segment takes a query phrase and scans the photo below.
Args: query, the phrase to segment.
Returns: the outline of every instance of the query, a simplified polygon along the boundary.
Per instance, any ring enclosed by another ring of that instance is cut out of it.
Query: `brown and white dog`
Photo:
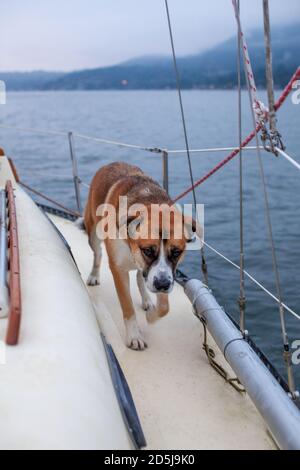
[[[110,267],[123,313],[126,330],[126,343],[128,347],[137,350],[143,350],[147,345],[139,329],[136,319],[135,311],[130,292],[129,271],[137,269],[137,282],[142,299],[142,306],[146,313],[148,322],[152,323],[169,312],[168,295],[173,288],[175,271],[178,264],[182,259],[187,243],[193,239],[195,230],[201,236],[200,231],[192,219],[186,220],[182,214],[173,204],[166,191],[137,167],[121,162],[115,162],[99,169],[92,181],[84,214],[84,223],[94,255],[93,267],[87,282],[89,286],[100,284],[99,273],[101,258],[101,243],[104,239]],[[120,197],[126,197],[128,208],[120,218]],[[102,236],[110,223],[116,230],[117,236]],[[153,304],[148,291],[157,293],[157,305]],[[116,218],[111,214],[109,219],[109,207],[114,207],[116,214]],[[126,237],[119,237],[120,232],[125,226]]]

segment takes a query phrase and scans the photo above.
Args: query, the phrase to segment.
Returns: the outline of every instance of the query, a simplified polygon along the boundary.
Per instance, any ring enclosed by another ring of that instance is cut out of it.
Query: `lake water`
[[[93,91],[87,92],[9,93],[6,105],[0,107],[0,124],[22,127],[72,131],[93,136],[146,146],[174,149],[185,148],[176,92],[172,91]],[[284,300],[294,310],[299,313],[300,263],[299,236],[300,230],[300,173],[284,159],[263,153],[263,157]],[[14,160],[22,180],[70,207],[75,207],[68,142],[65,136],[51,136],[0,129],[0,144]],[[239,197],[238,156],[197,189],[198,202],[205,204],[205,235],[206,241],[239,264]],[[233,146],[237,144],[237,94],[233,91],[184,91],[183,96],[190,148]],[[275,294],[274,277],[264,211],[263,195],[256,152],[244,152],[245,268]],[[247,328],[255,340],[284,376],[285,372],[282,357],[282,344],[277,303],[246,279],[246,295],[247,299],[246,318]],[[122,160],[136,164],[158,181],[162,182],[162,163],[159,155],[76,139],[76,150],[79,161],[79,173],[83,181],[89,182],[94,172],[102,165],[115,160]],[[221,305],[234,317],[238,319],[239,272],[206,248],[210,286]],[[289,97],[278,115],[280,128],[289,154],[300,162],[300,105],[295,106]],[[186,155],[170,156],[170,195],[175,196],[190,184]],[[227,154],[218,153],[192,155],[192,163],[195,179],[202,176]],[[191,276],[200,277],[200,255],[196,252],[189,252],[181,269]],[[300,322],[287,313],[286,318],[290,340],[300,339]],[[243,129],[245,136],[252,129],[247,94],[243,93]],[[300,388],[300,365],[294,368]],[[193,202],[189,194],[182,202]],[[266,102],[265,92],[261,98]],[[86,188],[82,195],[86,198]]]

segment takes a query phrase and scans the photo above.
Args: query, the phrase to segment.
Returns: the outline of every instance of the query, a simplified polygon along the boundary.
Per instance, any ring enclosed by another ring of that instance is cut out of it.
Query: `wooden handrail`
[[[6,189],[8,204],[9,243],[8,241],[9,251],[9,289],[10,299],[8,323],[6,338],[6,343],[9,345],[15,345],[18,343],[21,318],[21,297],[20,274],[19,250],[15,199],[12,184],[9,179],[6,184]]]

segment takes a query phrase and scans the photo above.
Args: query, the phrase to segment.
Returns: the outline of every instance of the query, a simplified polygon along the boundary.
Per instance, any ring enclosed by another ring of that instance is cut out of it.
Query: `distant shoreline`
[[[165,91],[176,89],[176,81],[172,59],[168,56],[145,56],[111,66],[85,69],[66,72],[59,71],[39,70],[24,72],[0,72],[0,78],[5,84],[7,91],[35,92],[50,91]],[[235,90],[237,86],[237,50],[236,35],[212,48],[197,54],[177,57],[177,62],[182,90]],[[275,89],[279,90],[285,87],[300,64],[300,23],[290,25],[276,26],[272,29],[272,50],[274,83]],[[249,34],[249,48],[256,85],[258,89],[266,89],[266,77],[265,50],[263,34],[261,30],[252,30]],[[244,70],[241,77],[242,87],[246,87]]]
[[[149,92],[158,91],[171,92],[175,92],[178,90],[175,88],[135,88],[137,89],[131,88],[107,88],[105,89],[56,89],[50,90],[26,89],[22,90],[22,89],[11,90],[7,89],[7,93],[48,93],[81,92],[120,92],[124,93],[131,92]],[[238,87],[226,88],[208,87],[210,88],[182,88],[182,91],[209,91],[207,92],[216,91],[237,91]],[[258,87],[258,91],[266,91],[266,87]],[[275,91],[280,91],[284,88],[280,87],[274,87]],[[247,87],[242,87],[242,91],[247,91]]]

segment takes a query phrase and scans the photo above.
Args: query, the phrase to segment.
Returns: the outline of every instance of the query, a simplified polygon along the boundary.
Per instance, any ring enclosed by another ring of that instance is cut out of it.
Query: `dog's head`
[[[146,212],[144,209],[139,211],[134,215],[129,215],[127,220],[128,234],[128,241],[131,252],[137,266],[143,273],[146,283],[147,288],[152,292],[159,293],[157,292],[169,293],[173,289],[175,272],[179,263],[183,258],[187,243],[191,242],[195,237],[195,232],[202,239],[202,230],[194,220],[190,217],[186,217],[175,207],[164,204],[159,206],[148,206]]]

